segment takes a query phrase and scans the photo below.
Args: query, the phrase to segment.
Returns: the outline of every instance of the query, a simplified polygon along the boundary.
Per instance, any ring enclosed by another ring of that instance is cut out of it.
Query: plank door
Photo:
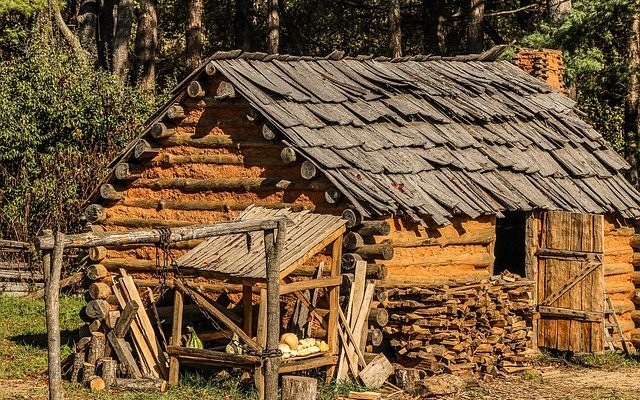
[[[538,346],[561,351],[582,352],[590,353],[603,351],[604,275],[602,261],[604,244],[603,216],[564,212],[549,212],[542,213],[540,236],[540,245],[536,254],[538,262],[537,287],[538,311],[540,315],[537,334]]]

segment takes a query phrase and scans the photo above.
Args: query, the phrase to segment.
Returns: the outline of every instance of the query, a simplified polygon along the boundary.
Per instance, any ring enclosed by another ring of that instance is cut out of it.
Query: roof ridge
[[[428,61],[435,60],[458,61],[477,61],[490,62],[495,60],[514,44],[513,42],[508,44],[497,45],[481,53],[461,55],[446,56],[442,56],[427,54],[421,54],[392,58],[384,56],[364,55],[348,56],[344,51],[338,50],[334,50],[326,56],[317,56],[281,54],[269,54],[262,52],[248,52],[237,49],[229,51],[219,51],[213,54],[210,60],[217,60],[240,59],[261,61],[268,62],[275,60],[282,61],[313,61],[328,60],[332,61],[349,60],[363,61],[372,60],[380,62],[391,62],[393,63],[411,61]]]

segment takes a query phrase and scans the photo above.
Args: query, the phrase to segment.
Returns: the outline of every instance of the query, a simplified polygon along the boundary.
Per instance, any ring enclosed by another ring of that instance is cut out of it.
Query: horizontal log
[[[98,263],[104,259],[107,255],[107,249],[103,246],[96,246],[98,247],[93,247],[88,249],[88,254],[89,260],[95,263]]]
[[[602,313],[584,311],[559,307],[555,307],[539,305],[538,310],[543,318],[553,318],[585,321],[596,322],[600,322],[602,319]]]
[[[468,231],[460,236],[454,237],[439,237],[419,239],[419,238],[410,240],[404,239],[392,239],[388,241],[393,247],[406,248],[428,246],[438,246],[442,247],[460,245],[487,245],[491,243],[495,240],[495,231],[493,229],[481,229]]]
[[[134,188],[141,188],[150,189],[156,191],[168,189],[172,189],[179,190],[186,193],[195,193],[205,191],[235,191],[252,192],[269,191],[290,189],[313,190],[324,190],[327,184],[326,182],[316,181],[306,183],[301,181],[295,183],[288,180],[273,178],[249,178],[227,179],[203,179],[181,178],[165,178],[163,179],[139,179],[130,185]]]
[[[347,221],[345,225],[349,230],[361,224],[363,219],[362,215],[359,210],[353,209],[344,209],[341,215],[342,219]]]
[[[97,299],[88,302],[85,311],[87,316],[92,319],[97,319],[101,320],[105,318],[111,309],[110,304],[105,300],[101,299]]]
[[[494,256],[489,253],[472,253],[450,254],[444,253],[446,254],[440,254],[425,256],[423,256],[417,261],[406,262],[400,259],[394,260],[393,262],[383,263],[389,267],[395,266],[399,267],[420,266],[431,266],[454,265],[467,265],[479,268],[486,267],[494,261]]]
[[[264,138],[264,139],[269,140],[274,140],[278,137],[277,130],[273,127],[268,124],[263,124],[261,131]]]
[[[271,157],[249,157],[241,155],[229,154],[207,155],[177,155],[165,153],[162,157],[162,162],[167,165],[177,165],[193,163],[223,165],[246,165],[269,166],[283,166],[284,164],[279,158]]]
[[[630,245],[634,248],[636,249],[640,249],[640,234],[635,234],[631,237],[630,241]]]
[[[635,268],[640,269],[640,253],[638,252],[637,252],[633,254],[632,264],[633,264]]]
[[[419,275],[404,275],[390,274],[387,279],[376,283],[376,286],[382,288],[402,288],[418,286],[431,287],[440,287],[446,285],[451,286],[470,283],[476,283],[484,279],[488,279],[490,276],[487,270],[479,270],[471,272],[463,273],[458,275],[449,277],[445,277],[434,275],[429,276]]]
[[[158,379],[144,379],[122,378],[116,378],[115,383],[115,387],[120,390],[125,391],[155,392],[166,392],[168,388],[167,381]]]
[[[634,304],[639,308],[640,308],[640,289],[636,289],[632,295],[632,297],[631,299]]]
[[[125,196],[120,192],[111,184],[106,184],[102,184],[99,189],[100,197],[105,200],[110,201],[119,201]]]
[[[171,229],[167,242],[169,243],[230,234],[243,233],[277,228],[278,222],[284,219],[275,217],[268,219],[258,219],[242,221],[229,221],[210,224]],[[82,233],[65,235],[65,239],[63,243],[64,247],[75,247],[114,246],[137,243],[158,243],[161,238],[161,232],[157,230],[146,230],[148,231]],[[38,249],[53,249],[53,238],[40,236],[36,238],[35,243]]]
[[[295,292],[299,292],[310,289],[320,288],[335,287],[340,285],[343,279],[339,276],[334,276],[336,277],[331,277],[307,280],[294,282],[293,283],[283,284],[280,287],[280,294],[282,295],[291,293]]]
[[[287,164],[291,164],[295,162],[297,158],[296,153],[294,149],[290,147],[286,147],[281,150],[280,157],[283,163],[289,165]]]
[[[393,247],[387,244],[369,244],[367,245],[363,245],[355,249],[354,248],[354,252],[364,258],[370,258],[386,260],[390,260],[394,257],[394,252]]]
[[[110,286],[105,283],[101,282],[93,282],[89,287],[88,291],[92,299],[106,299],[113,294]]]
[[[216,93],[215,98],[217,100],[232,99],[236,97],[236,92],[234,86],[230,82],[224,81],[220,81],[216,89]]]
[[[294,211],[300,211],[305,209],[305,205],[300,203],[287,203],[281,202],[259,201],[209,201],[205,200],[199,201],[178,201],[163,199],[143,199],[125,198],[120,204],[125,206],[159,210],[164,209],[195,211],[242,211],[251,205],[255,205],[272,208],[288,208]]]
[[[212,61],[211,60],[205,67],[205,72],[208,76],[212,76],[216,74],[217,70],[215,63]]]
[[[621,315],[632,311],[636,308],[635,307],[632,301],[631,301],[627,299],[623,300],[611,300],[612,304],[613,307],[616,313],[616,314]]]
[[[233,354],[222,352],[213,351],[205,349],[198,349],[175,346],[167,346],[167,351],[169,355],[177,358],[186,357],[197,359],[220,362],[225,364],[238,365],[261,365],[262,359],[258,356]]]
[[[40,281],[43,279],[43,274],[34,270],[24,270],[10,269],[6,270],[0,269],[0,278],[4,279],[19,280],[24,280],[29,281],[33,280]],[[3,282],[0,282],[1,286]]]
[[[187,284],[191,287],[199,291],[204,292],[228,293],[242,292],[242,285],[222,282],[198,282],[200,281],[187,280]],[[156,287],[160,285],[160,282],[156,279],[134,279],[134,281],[138,287]],[[169,288],[174,288],[174,283],[173,279],[169,279],[165,282]],[[255,293],[259,293],[260,289],[257,285],[251,288]],[[157,309],[160,310],[161,306]]]
[[[635,287],[633,283],[629,281],[619,282],[615,282],[611,283],[605,281],[605,292],[608,294],[621,294],[630,295],[634,291]]]
[[[44,286],[42,283],[22,282],[0,282],[0,294],[6,294],[20,292],[26,293],[31,291],[31,290],[40,288]]]
[[[31,264],[25,262],[9,261],[0,261],[0,269],[22,270],[30,270],[32,269]]]
[[[228,135],[210,135],[195,138],[190,135],[179,134],[175,134],[159,141],[161,145],[169,147],[178,146],[186,146],[198,148],[231,148],[235,149],[250,148],[275,150],[279,151],[282,147],[270,142],[255,139],[248,136],[244,137],[232,137]]]
[[[336,188],[334,187],[330,187],[325,190],[325,199],[327,203],[332,204],[337,204],[341,201],[342,197],[342,193]]]
[[[166,117],[173,120],[181,120],[185,118],[186,116],[185,112],[182,106],[175,104],[173,105],[172,105],[168,108],[166,113]]]
[[[145,159],[154,157],[162,151],[162,148],[152,145],[147,141],[143,139],[139,139],[134,148],[134,157],[138,159]]]
[[[366,273],[367,279],[383,280],[387,278],[388,274],[388,269],[385,265],[375,264],[368,263]]]
[[[358,234],[363,236],[382,235],[388,235],[390,232],[390,225],[388,221],[380,220],[382,221],[362,221],[361,226],[357,230]]]
[[[114,174],[117,179],[122,180],[133,180],[137,179],[141,177],[142,167],[134,164],[134,165],[127,163],[117,163],[114,169]]]
[[[635,310],[631,311],[631,318],[634,323],[635,323],[636,327],[640,328],[640,310]]]
[[[0,240],[0,249],[17,249],[28,250],[32,249],[32,245],[30,243],[26,242],[17,241],[9,240]]]
[[[352,251],[356,249],[365,245],[365,242],[362,236],[358,233],[352,231],[346,233],[343,238],[343,247],[347,250]]]
[[[160,139],[169,137],[175,133],[175,129],[167,127],[165,123],[159,122],[154,124],[153,124],[149,131],[152,137],[156,139]]]
[[[386,326],[389,320],[389,316],[388,311],[384,308],[371,308],[369,312],[368,319],[369,323],[374,324],[380,327]]]
[[[84,216],[89,223],[94,223],[103,221],[106,217],[106,213],[104,207],[98,204],[90,204],[85,208],[84,212]]]
[[[318,170],[316,166],[311,161],[307,160],[304,160],[300,168],[300,172],[302,177],[305,179],[309,180],[313,179],[318,176]]]
[[[108,276],[108,270],[104,265],[100,264],[93,264],[86,267],[85,274],[88,279],[94,281],[100,280]]]
[[[187,87],[187,95],[192,98],[200,98],[205,97],[206,94],[200,83],[200,82],[194,80],[194,81],[190,82],[188,86]]]
[[[632,274],[632,281],[636,286],[640,286],[640,271],[633,271]]]
[[[354,269],[358,261],[362,261],[363,259],[360,255],[353,253],[344,253],[342,257],[342,262],[341,262],[343,271],[344,270],[348,270],[349,271]]]
[[[384,339],[384,335],[382,331],[380,329],[374,328],[373,329],[369,329],[367,335],[367,342],[375,347],[377,347],[381,345]]]
[[[633,272],[633,265],[627,262],[620,263],[604,263],[604,276],[610,276],[624,274],[629,274]]]
[[[246,119],[252,122],[256,122],[260,121],[264,119],[261,113],[255,108],[251,106],[247,109]]]

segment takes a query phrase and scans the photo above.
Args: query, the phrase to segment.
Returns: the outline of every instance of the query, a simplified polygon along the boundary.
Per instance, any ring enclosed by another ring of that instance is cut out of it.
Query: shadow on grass
[[[36,334],[25,334],[12,336],[7,338],[8,340],[13,342],[18,345],[25,345],[45,350],[48,348],[48,340],[47,333],[40,333]],[[70,348],[79,337],[79,328],[74,330],[65,330],[61,331],[61,345],[68,345]]]

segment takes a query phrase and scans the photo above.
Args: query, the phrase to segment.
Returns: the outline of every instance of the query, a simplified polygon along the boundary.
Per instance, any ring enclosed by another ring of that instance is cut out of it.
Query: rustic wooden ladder
[[[614,344],[614,342],[620,342],[622,347],[622,352],[629,356],[629,350],[626,342],[616,314],[610,298],[606,293],[604,296],[605,304],[605,308],[604,312],[605,316],[604,327],[604,338],[609,350],[616,351]],[[613,337],[613,334],[617,332],[619,337]],[[614,331],[610,331],[610,329],[615,329]]]

